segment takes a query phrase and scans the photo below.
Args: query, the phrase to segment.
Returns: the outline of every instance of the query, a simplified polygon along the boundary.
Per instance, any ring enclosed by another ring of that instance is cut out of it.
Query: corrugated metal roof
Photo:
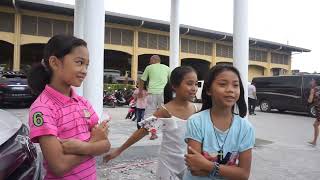
[[[107,23],[111,23],[122,24],[132,26],[139,26],[143,24],[143,27],[146,28],[152,29],[169,32],[170,30],[170,23],[167,21],[157,20],[143,17],[128,15],[106,11],[106,16],[105,18]],[[45,0],[16,0],[16,7],[20,8],[32,10],[52,13],[61,14],[69,16],[73,16],[74,5],[66,4]],[[233,35],[229,33],[216,31],[197,27],[186,25],[180,24],[180,33],[183,34],[186,32],[189,32],[186,34],[190,35],[213,39],[216,40],[222,39],[226,41],[232,42],[233,38]],[[249,43],[251,47],[258,47],[274,49],[291,52],[310,52],[311,50],[304,48],[297,47],[289,45],[254,38],[250,38]],[[13,6],[12,0],[1,0],[0,5]]]

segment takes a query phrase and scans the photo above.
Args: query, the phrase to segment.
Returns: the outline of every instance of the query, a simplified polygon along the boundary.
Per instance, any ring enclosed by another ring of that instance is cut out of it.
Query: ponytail
[[[38,96],[45,88],[46,84],[49,84],[51,79],[52,73],[52,71],[47,68],[45,68],[40,62],[32,67],[28,74],[28,84],[32,91],[32,93]]]
[[[163,94],[164,100],[164,104],[168,103],[169,102],[173,99],[173,93],[172,84],[171,86],[170,82],[168,82],[165,87],[164,90],[164,96]]]

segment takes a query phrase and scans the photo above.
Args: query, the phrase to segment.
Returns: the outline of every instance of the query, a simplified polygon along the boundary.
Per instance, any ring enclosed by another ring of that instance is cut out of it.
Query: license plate
[[[23,87],[12,87],[12,90],[25,90],[25,88]]]

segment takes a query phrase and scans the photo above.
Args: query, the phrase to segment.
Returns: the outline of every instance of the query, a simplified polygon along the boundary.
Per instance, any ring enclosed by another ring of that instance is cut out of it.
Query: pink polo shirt
[[[59,139],[78,139],[84,141],[88,141],[90,138],[90,131],[92,127],[98,123],[98,117],[89,102],[82,97],[77,95],[73,89],[71,93],[71,97],[66,96],[47,85],[44,90],[35,101],[30,108],[29,116],[30,138],[33,142],[38,143],[39,136],[50,135],[57,137]],[[44,160],[44,167],[46,168],[47,172],[45,179],[53,179],[76,180],[82,179],[93,180],[97,179],[96,174],[96,162],[94,157],[90,156],[79,165],[75,167],[69,172],[62,177],[57,177],[52,174],[48,168],[48,164]]]

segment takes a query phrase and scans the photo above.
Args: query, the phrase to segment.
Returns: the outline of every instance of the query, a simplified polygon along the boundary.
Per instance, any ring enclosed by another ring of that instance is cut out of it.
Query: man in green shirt
[[[150,65],[147,66],[138,84],[139,86],[139,94],[142,93],[143,88],[146,81],[148,81],[148,89],[147,87],[148,94],[147,101],[148,105],[145,111],[145,117],[148,117],[152,115],[163,103],[164,102],[163,97],[164,88],[168,82],[170,75],[171,71],[169,67],[163,64],[160,64],[161,60],[159,56],[157,55],[153,55],[150,59]]]

